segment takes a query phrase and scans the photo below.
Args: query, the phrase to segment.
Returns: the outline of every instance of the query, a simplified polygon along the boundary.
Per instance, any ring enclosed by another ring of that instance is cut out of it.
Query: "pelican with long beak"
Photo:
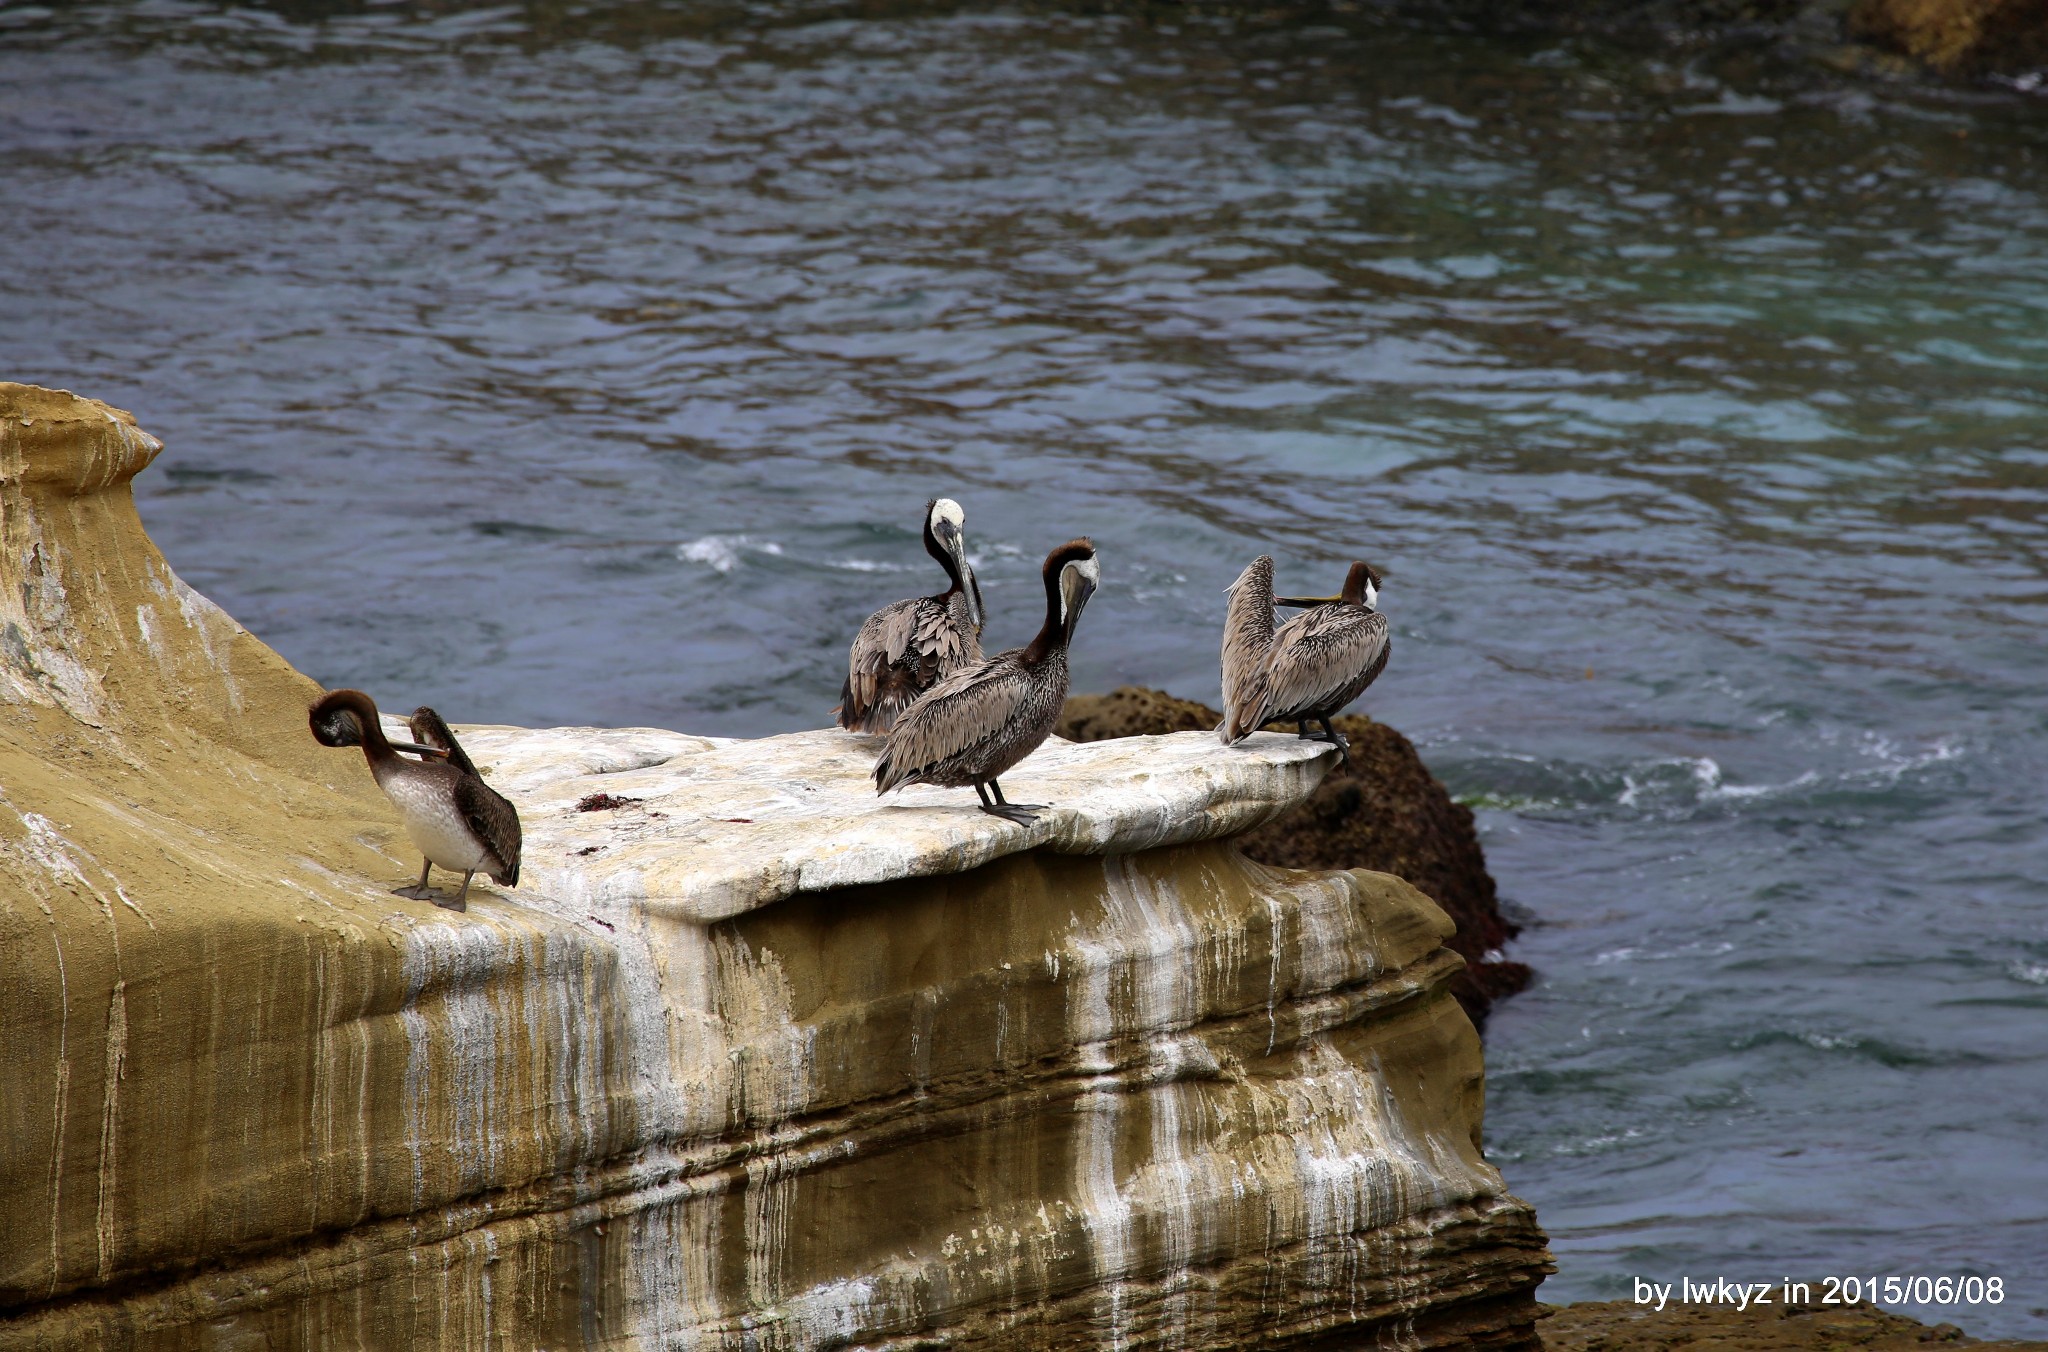
[[[858,732],[887,733],[911,702],[944,676],[982,660],[979,636],[986,621],[979,586],[966,554],[963,532],[964,513],[956,501],[939,497],[927,503],[923,536],[925,548],[949,575],[950,587],[942,593],[898,601],[869,616],[858,632],[849,651],[848,674],[836,712],[840,727]]]
[[[1028,646],[1006,651],[944,677],[917,698],[898,716],[873,772],[879,794],[910,783],[975,788],[984,811],[1025,826],[1045,805],[1007,803],[997,779],[1045,742],[1061,714],[1068,689],[1068,647],[1083,608],[1099,586],[1100,568],[1092,542],[1078,538],[1050,552],[1042,567],[1047,612],[1040,631]]]
[[[407,834],[426,859],[417,885],[393,890],[397,896],[428,900],[452,910],[466,910],[466,892],[473,875],[482,870],[502,886],[516,886],[520,867],[521,829],[517,811],[509,801],[486,785],[444,721],[431,708],[421,707],[409,723],[417,742],[392,742],[383,732],[374,701],[361,690],[340,689],[323,696],[308,712],[314,739],[329,747],[360,746],[378,785],[398,810]],[[433,865],[464,873],[462,888],[453,900],[444,899],[426,885]],[[422,760],[407,760],[400,752],[416,753]]]
[[[1342,592],[1330,597],[1273,597],[1271,557],[1259,556],[1231,586],[1222,651],[1224,721],[1218,731],[1225,745],[1235,744],[1268,722],[1296,722],[1300,737],[1329,741],[1348,759],[1348,743],[1332,728],[1331,718],[1369,687],[1385,668],[1390,650],[1389,623],[1375,608],[1381,579],[1365,562],[1352,562]],[[1274,606],[1305,607],[1305,613],[1274,629]],[[1322,724],[1319,737],[1308,732],[1310,721]]]

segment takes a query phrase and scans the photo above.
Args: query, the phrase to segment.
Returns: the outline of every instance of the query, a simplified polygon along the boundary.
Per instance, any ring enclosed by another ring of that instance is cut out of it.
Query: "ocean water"
[[[904,5],[269,3],[0,7],[0,375],[72,388],[131,409],[169,448],[137,487],[145,522],[178,570],[311,675],[470,722],[650,724],[743,735],[820,725],[836,696],[849,632],[877,604],[937,585],[915,537],[928,495],[962,500],[999,647],[1036,627],[1038,558],[1072,534],[1098,541],[1105,579],[1076,640],[1077,689],[1137,681],[1212,700],[1223,587],[1255,552],[1275,554],[1284,589],[1333,589],[1353,556],[1381,569],[1396,649],[1363,709],[1404,729],[1480,819],[1493,872],[1529,927],[1514,950],[1541,975],[1489,1025],[1489,1152],[1547,1224],[1560,1265],[1546,1300],[1629,1296],[1633,1281],[1971,1275],[2003,1279],[2000,1305],[1912,1309],[1983,1334],[2048,1336],[2048,642],[2048,105],[2018,89],[1937,87],[1835,74],[1762,45],[1632,52],[1585,40],[1412,31],[1359,12],[1339,22]]]

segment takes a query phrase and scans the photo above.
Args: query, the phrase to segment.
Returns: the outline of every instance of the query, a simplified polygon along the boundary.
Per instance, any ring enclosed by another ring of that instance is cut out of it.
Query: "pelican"
[[[486,785],[439,715],[423,705],[409,723],[417,742],[391,742],[383,732],[374,701],[361,690],[340,689],[323,696],[308,712],[314,739],[329,747],[361,746],[375,780],[398,810],[409,837],[426,858],[417,885],[393,890],[397,896],[431,900],[449,909],[466,910],[466,892],[475,871],[485,871],[502,886],[516,885],[520,866],[521,830],[517,811],[509,801]],[[464,872],[463,886],[454,901],[443,900],[427,886],[432,865]],[[406,760],[400,751],[419,753],[421,761]]]
[[[1091,541],[1078,538],[1051,551],[1042,566],[1047,608],[1043,626],[1028,646],[1007,651],[943,677],[899,715],[873,771],[879,794],[909,782],[976,789],[984,811],[1025,826],[1045,805],[1007,803],[997,779],[1043,743],[1061,714],[1068,687],[1067,650],[1080,614],[1099,584],[1099,563]]]
[[[926,550],[945,569],[951,584],[944,593],[898,601],[869,616],[857,634],[849,651],[848,674],[836,712],[839,726],[852,731],[886,733],[913,700],[946,674],[982,661],[979,636],[986,620],[977,580],[965,556],[962,508],[952,499],[936,498],[927,503],[923,539]]]
[[[1341,594],[1310,599],[1272,596],[1273,560],[1263,554],[1246,567],[1231,587],[1222,652],[1222,679],[1225,713],[1219,734],[1226,745],[1235,744],[1268,722],[1296,722],[1300,737],[1311,738],[1309,722],[1319,722],[1323,731],[1315,739],[1331,742],[1348,761],[1348,743],[1334,730],[1330,718],[1358,696],[1380,675],[1388,660],[1390,640],[1388,620],[1375,610],[1380,578],[1365,562],[1352,562]],[[1275,604],[1308,609],[1275,631],[1273,609]]]

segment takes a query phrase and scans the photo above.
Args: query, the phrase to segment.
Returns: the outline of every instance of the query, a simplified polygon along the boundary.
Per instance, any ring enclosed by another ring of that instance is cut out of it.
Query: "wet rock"
[[[358,756],[316,746],[304,723],[316,687],[171,574],[137,522],[126,482],[158,449],[125,414],[66,395],[0,388],[0,1084],[0,1348],[111,1346],[882,1348],[1533,1347],[1534,1287],[1549,1265],[1540,1228],[1480,1152],[1484,1065],[1474,1029],[1451,996],[1450,923],[1413,887],[1387,874],[1281,871],[1249,860],[1230,842],[1307,795],[1330,756],[1277,735],[1227,756],[1201,733],[1042,749],[1005,781],[1056,806],[1028,829],[978,813],[967,790],[872,795],[868,740],[825,731],[743,742],[656,730],[464,728],[471,755],[526,817],[524,886],[473,886],[466,914],[392,896],[418,862]]]
[[[1443,907],[1458,929],[1448,945],[1468,963],[1452,991],[1476,1021],[1482,1020],[1493,1001],[1525,988],[1531,976],[1527,965],[1502,958],[1500,950],[1518,931],[1499,911],[1496,887],[1486,867],[1470,810],[1452,800],[1443,785],[1430,774],[1410,741],[1396,730],[1361,716],[1348,714],[1333,721],[1351,745],[1349,766],[1335,766],[1303,804],[1241,837],[1240,846],[1255,860],[1287,868],[1364,868],[1404,877]],[[1122,687],[1105,695],[1072,696],[1057,731],[1078,741],[1216,728],[1221,714],[1198,703],[1140,687]]]
[[[1951,1323],[1929,1326],[1866,1303],[1851,1305],[1777,1304],[1740,1310],[1721,1305],[1669,1304],[1661,1311],[1626,1300],[1546,1307],[1539,1329],[1546,1352],[1707,1352],[1930,1352],[1934,1349],[1972,1347],[1991,1352],[2048,1352],[2048,1342],[1982,1341],[1967,1337]],[[1810,1293],[1822,1292],[1822,1283],[1811,1282]]]

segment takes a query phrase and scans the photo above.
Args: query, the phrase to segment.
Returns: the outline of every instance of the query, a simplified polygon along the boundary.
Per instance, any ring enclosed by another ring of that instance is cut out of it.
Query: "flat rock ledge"
[[[1239,835],[1304,801],[1336,758],[1330,747],[1266,732],[1228,749],[1209,734],[1185,733],[1087,745],[1051,740],[1003,778],[1010,800],[1049,805],[1029,827],[980,811],[974,790],[912,785],[878,798],[870,775],[884,739],[827,729],[754,739],[705,738],[652,729],[473,727],[460,736],[493,785],[519,803],[526,838],[520,901],[602,912],[641,906],[704,925],[802,893],[966,871],[1030,848],[1075,855],[1120,854]],[[392,736],[406,736],[398,719],[386,719]]]
[[[1444,912],[1400,878],[1360,870],[1275,868],[1246,858],[1237,839],[1314,788],[1329,754],[1280,735],[1226,750],[1204,733],[1045,747],[1004,779],[1011,796],[1053,805],[1029,828],[981,814],[969,789],[871,793],[872,742],[825,730],[739,743],[650,730],[468,728],[466,744],[526,820],[523,885],[473,888],[466,913],[392,895],[420,862],[358,756],[317,746],[305,723],[318,688],[172,573],[137,521],[127,482],[164,449],[126,414],[64,393],[0,384],[0,1081],[0,1348],[175,1348],[1092,1349],[1531,1348],[1546,1240],[1481,1149],[1485,1070],[1477,1034],[1449,990],[1461,966]]]

